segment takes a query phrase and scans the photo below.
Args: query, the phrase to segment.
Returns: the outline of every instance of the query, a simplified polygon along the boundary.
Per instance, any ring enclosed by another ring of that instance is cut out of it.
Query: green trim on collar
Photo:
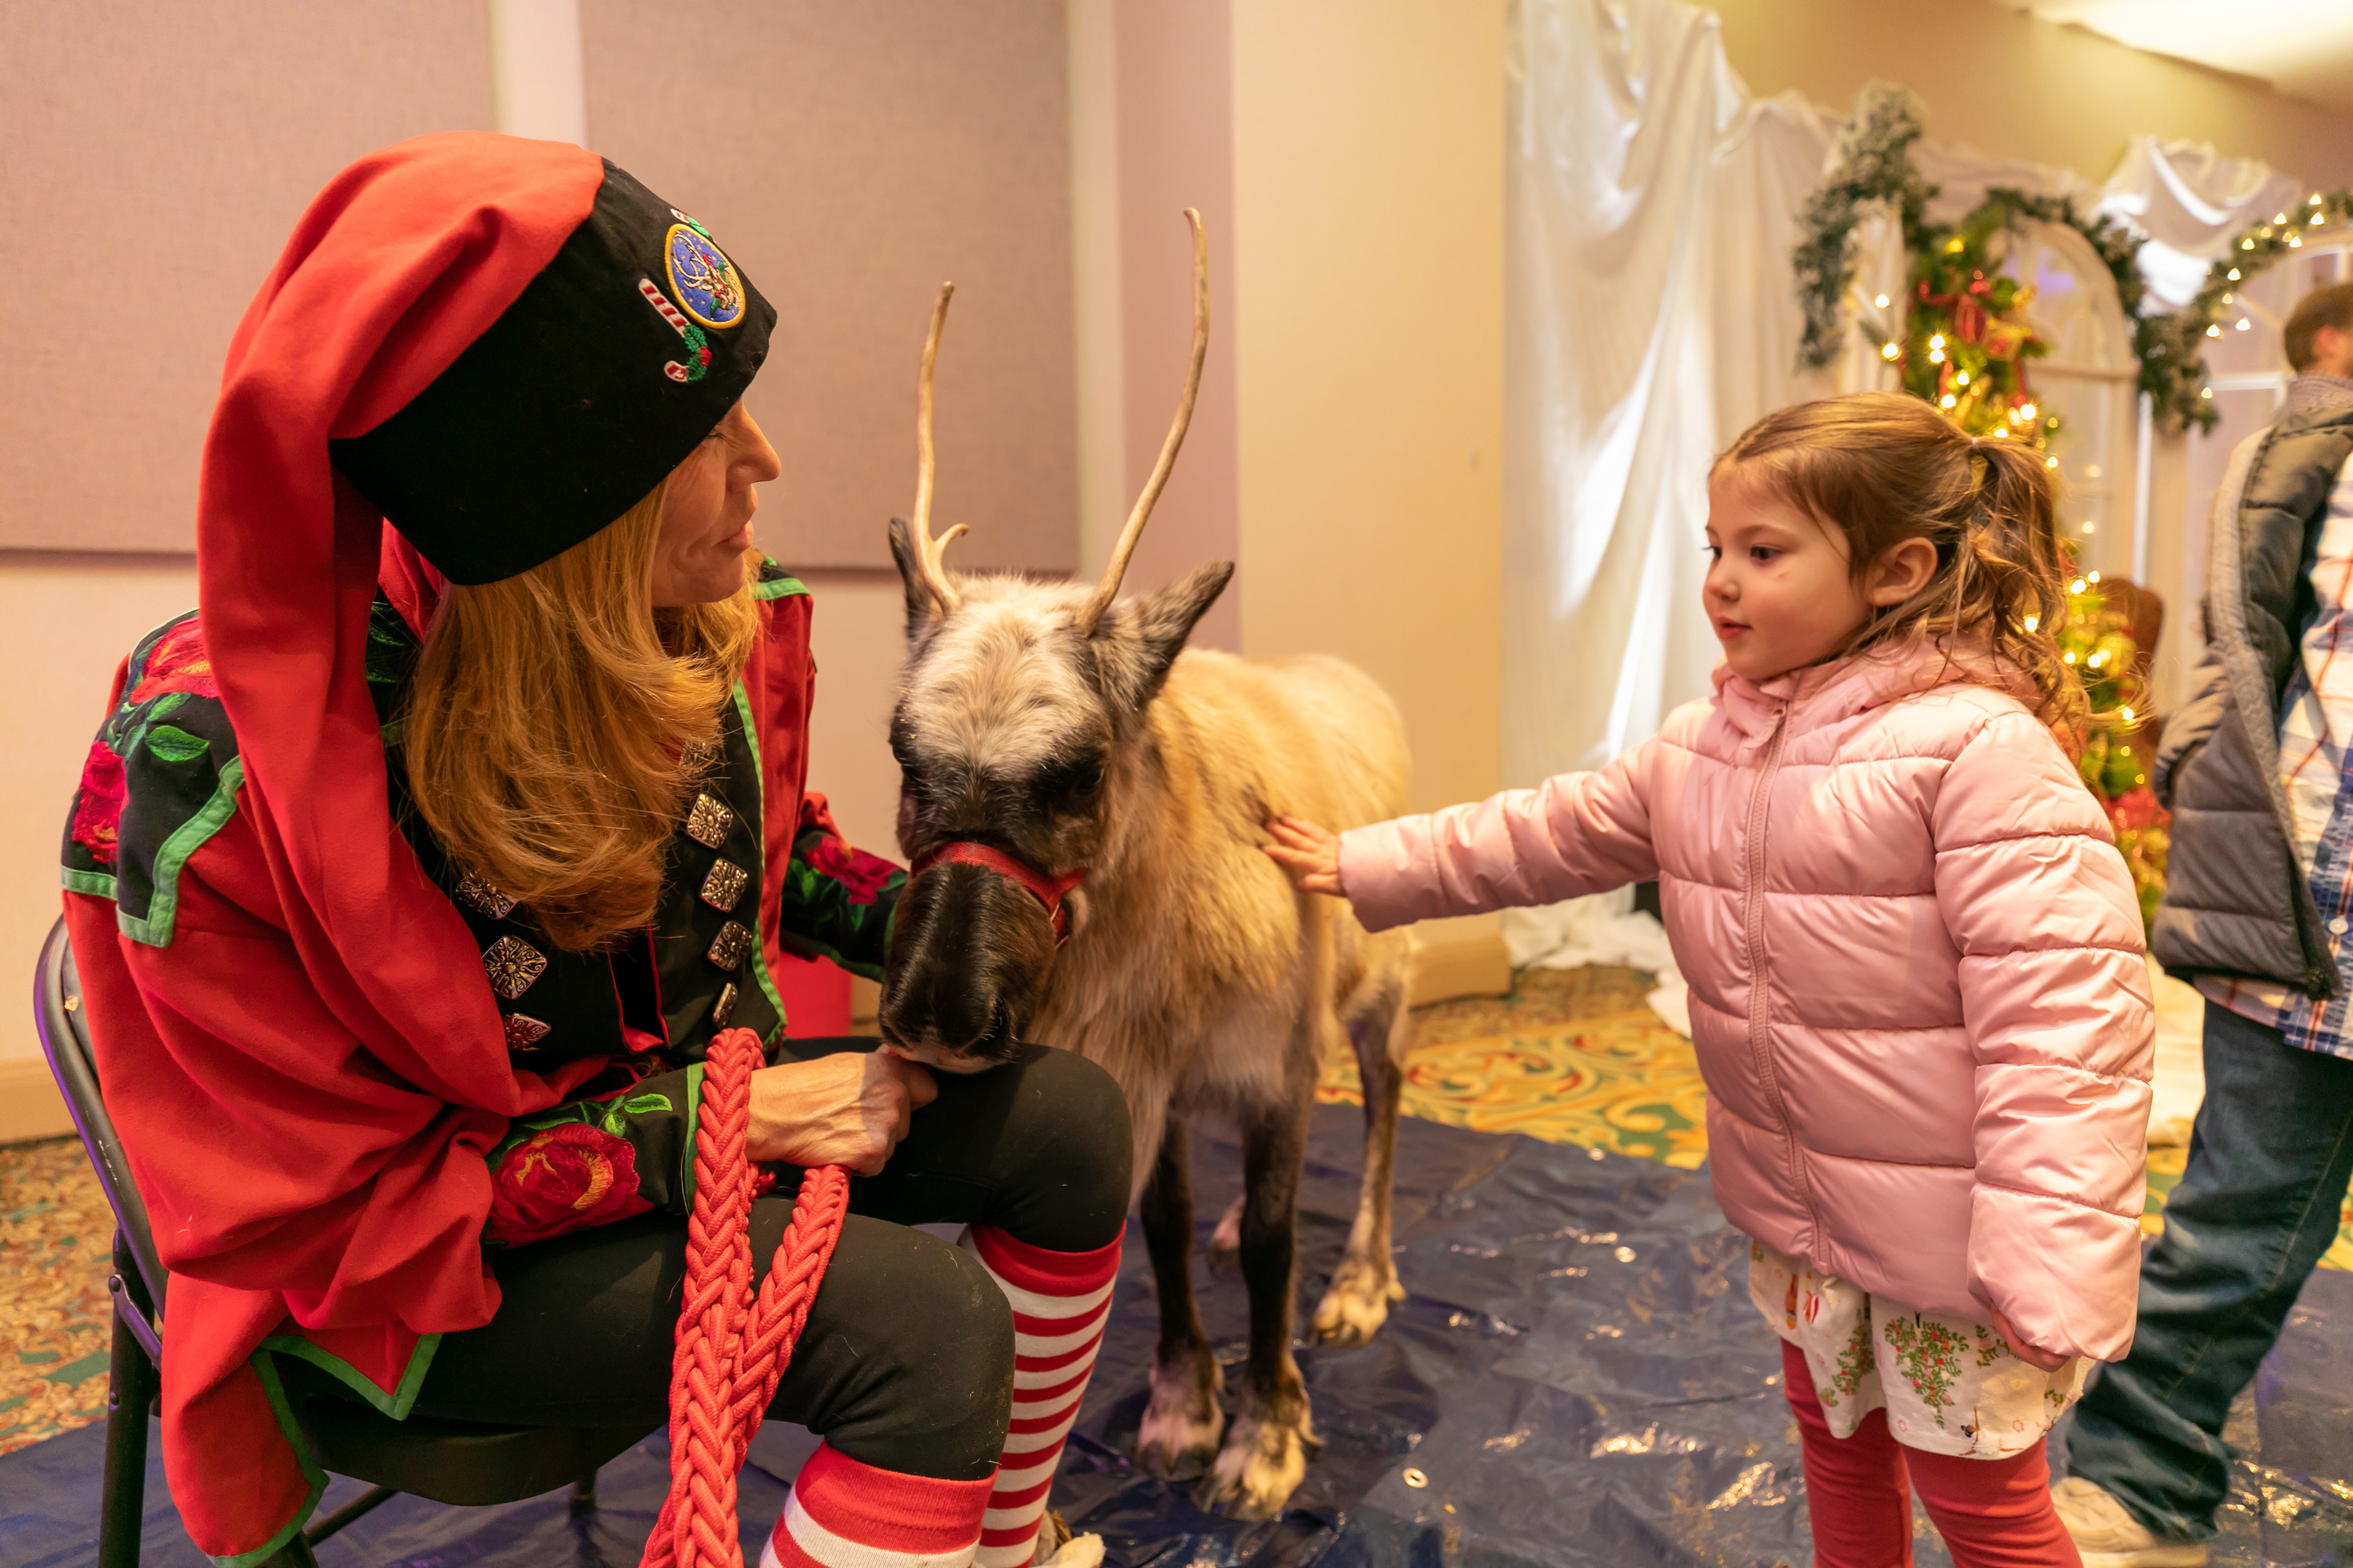
[[[755,600],[771,600],[797,595],[808,595],[808,590],[797,578],[787,575],[769,580],[755,582],[752,584],[752,593]]]
[[[78,870],[69,867],[60,867],[60,880],[64,890],[102,897],[112,902],[117,895],[116,877],[111,873]]]
[[[297,1357],[328,1373],[358,1394],[380,1413],[394,1420],[405,1420],[411,1411],[440,1343],[441,1332],[422,1335],[408,1362],[397,1388],[388,1394],[341,1357],[295,1335],[273,1335],[263,1339],[262,1349]]]
[[[763,890],[766,878],[778,872],[767,865],[767,802],[759,736],[744,684],[740,679],[733,685],[733,695],[753,765],[753,781],[759,795],[761,813],[761,834],[759,841]],[[751,954],[754,975],[779,1019],[775,1033],[763,1044],[771,1045],[786,1032],[786,1010],[767,967],[765,955],[765,939],[754,940]],[[796,582],[791,581],[794,591],[807,592]],[[755,590],[775,584],[755,584]]]
[[[691,1215],[695,1189],[695,1153],[699,1125],[700,1100],[706,1065],[697,1061],[688,1067],[684,1097],[686,1104],[684,1138],[681,1154],[680,1203]]]
[[[283,1438],[292,1450],[310,1486],[310,1492],[290,1521],[263,1545],[242,1553],[213,1556],[209,1559],[219,1568],[256,1568],[277,1554],[294,1540],[315,1510],[327,1487],[329,1478],[311,1457],[307,1438],[303,1436],[286,1396],[269,1352],[259,1348],[248,1360],[260,1378]]]
[[[118,904],[118,926],[123,934],[142,944],[164,947],[171,942],[176,911],[178,877],[189,858],[232,818],[236,808],[236,796],[244,780],[242,756],[230,759],[220,771],[216,792],[204,808],[171,834],[157,853],[148,915],[142,920],[124,914]],[[94,888],[75,885],[74,877],[93,874],[66,872],[67,886],[79,891],[94,891]],[[110,885],[106,896],[114,896]]]

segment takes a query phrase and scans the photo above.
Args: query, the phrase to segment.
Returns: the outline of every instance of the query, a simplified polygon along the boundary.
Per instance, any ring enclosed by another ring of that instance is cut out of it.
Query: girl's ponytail
[[[1955,583],[1956,628],[1968,613],[1963,606],[1976,601],[1994,654],[2029,674],[2042,698],[2039,715],[2059,733],[2072,753],[2080,751],[2088,728],[2088,704],[2078,674],[2063,661],[2054,636],[2065,605],[2060,585],[2070,567],[2060,542],[2056,490],[2046,460],[2030,447],[2005,439],[1979,437],[1969,443],[1978,465],[1970,531],[1971,574],[1983,583],[1982,595],[1966,593]]]

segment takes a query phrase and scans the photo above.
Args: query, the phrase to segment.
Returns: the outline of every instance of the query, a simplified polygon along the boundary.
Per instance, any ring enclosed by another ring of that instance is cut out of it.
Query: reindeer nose
[[[879,1022],[886,1037],[902,1044],[989,1058],[1010,1054],[1035,1007],[1055,952],[1052,929],[1034,898],[1009,879],[979,867],[950,862],[931,868],[908,882],[897,910]]]

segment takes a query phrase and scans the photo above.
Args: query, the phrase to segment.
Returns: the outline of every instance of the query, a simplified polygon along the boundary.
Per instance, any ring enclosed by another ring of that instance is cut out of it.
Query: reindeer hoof
[[[1074,1536],[1059,1512],[1050,1512],[1041,1528],[1033,1557],[1033,1568],[1099,1568],[1104,1554],[1104,1544],[1099,1533]]]
[[[1235,1420],[1211,1471],[1196,1489],[1193,1501],[1205,1511],[1222,1510],[1227,1517],[1248,1521],[1275,1518],[1303,1480],[1310,1453],[1319,1447],[1303,1405],[1296,1422],[1261,1421],[1249,1415]]]
[[[1359,1346],[1368,1342],[1385,1321],[1392,1300],[1403,1300],[1404,1290],[1393,1268],[1376,1268],[1345,1259],[1312,1317],[1312,1333],[1316,1342],[1344,1348]]]
[[[1241,1219],[1245,1199],[1238,1197],[1226,1210],[1213,1234],[1208,1247],[1208,1259],[1212,1271],[1221,1272],[1237,1267],[1240,1236]]]
[[[1186,1481],[1203,1475],[1219,1451],[1219,1438],[1225,1428],[1225,1417],[1212,1390],[1197,1388],[1188,1379],[1164,1378],[1156,1369],[1152,1376],[1152,1395],[1139,1427],[1136,1455],[1138,1468],[1166,1481]]]

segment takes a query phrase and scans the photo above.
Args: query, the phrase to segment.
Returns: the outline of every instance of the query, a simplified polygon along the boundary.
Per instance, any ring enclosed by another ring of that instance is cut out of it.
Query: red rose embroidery
[[[830,835],[812,837],[801,853],[814,870],[842,886],[854,905],[867,905],[886,887],[897,868],[884,859],[849,847]]]
[[[626,1140],[587,1124],[569,1122],[539,1131],[512,1151],[492,1173],[494,1191],[489,1226],[490,1238],[507,1247],[522,1246],[575,1230],[649,1212],[654,1205],[639,1195],[633,1146]]]
[[[203,638],[200,622],[193,617],[166,632],[150,649],[138,685],[125,695],[125,703],[135,704],[169,692],[186,692],[199,697],[218,698],[219,690]]]
[[[70,831],[71,839],[84,847],[100,863],[110,866],[116,862],[119,826],[126,797],[122,761],[102,742],[94,742],[85,763],[78,804]]]

